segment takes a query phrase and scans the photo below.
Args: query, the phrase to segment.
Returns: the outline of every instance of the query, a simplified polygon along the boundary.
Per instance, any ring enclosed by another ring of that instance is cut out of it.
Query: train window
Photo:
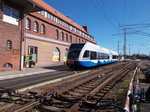
[[[83,47],[85,44],[71,44],[70,49],[70,51],[76,49],[74,50],[79,50],[80,51]]]
[[[117,59],[119,57],[117,55],[113,55],[113,59]]]
[[[90,56],[91,61],[92,60],[97,59],[97,52],[95,52],[91,51]]]
[[[109,54],[106,54],[106,59],[109,59]]]
[[[100,58],[101,59],[109,59],[109,54],[103,53],[101,53]]]
[[[89,51],[86,50],[84,53],[83,57],[89,57]]]
[[[86,50],[84,53],[83,58],[83,60],[89,60],[90,58],[90,51]]]
[[[77,59],[79,57],[80,51],[72,51],[68,53],[68,57],[66,58],[71,59]]]
[[[101,54],[102,53],[98,52],[98,59],[101,59]]]
[[[101,53],[100,58],[100,59],[104,59],[104,53]]]

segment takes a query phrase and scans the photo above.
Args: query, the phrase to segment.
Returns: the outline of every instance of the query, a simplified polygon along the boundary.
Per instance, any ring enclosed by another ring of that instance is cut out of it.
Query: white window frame
[[[12,41],[11,40],[7,40],[6,43],[6,48],[7,50],[11,50],[12,48]]]
[[[56,28],[56,30],[55,34],[56,32],[55,37],[57,40],[59,37],[59,32]]]
[[[43,23],[41,26],[41,34],[45,34],[45,25]]]
[[[31,29],[31,20],[28,18],[26,18],[26,29],[29,29],[27,30]]]
[[[37,21],[34,21],[34,25],[33,30],[34,32],[38,32],[39,24]]]

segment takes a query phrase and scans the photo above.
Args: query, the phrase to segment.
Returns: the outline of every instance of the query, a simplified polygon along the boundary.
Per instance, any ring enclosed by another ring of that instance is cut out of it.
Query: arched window
[[[41,34],[45,34],[45,25],[43,23],[41,26]]]
[[[31,29],[31,21],[28,17],[26,20],[26,29],[29,29],[27,30]]]
[[[39,25],[37,21],[34,22],[34,27],[33,31],[38,32]]]
[[[5,68],[12,68],[12,64],[8,63],[7,63],[2,66]]]
[[[62,35],[61,39],[64,40],[64,33],[62,31],[62,34],[61,37]]]
[[[66,41],[68,41],[68,34],[66,34]]]
[[[11,40],[7,40],[6,43],[6,48],[7,50],[11,50],[12,48],[12,41]]]
[[[53,61],[60,61],[60,52],[59,48],[55,47],[57,48],[54,48],[53,53]]]
[[[65,57],[67,57],[68,51],[67,47],[65,50]]]
[[[72,36],[70,34],[70,42],[72,42]]]
[[[66,47],[64,54],[64,61],[66,61],[67,60],[68,50]]]
[[[56,30],[56,35],[55,36],[57,40],[59,37],[59,32],[60,31]]]
[[[79,41],[80,43],[80,38]]]

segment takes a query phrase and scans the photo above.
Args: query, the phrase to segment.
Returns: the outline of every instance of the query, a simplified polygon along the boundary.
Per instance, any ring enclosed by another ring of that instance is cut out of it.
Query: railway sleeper
[[[91,89],[96,87],[98,85],[86,85],[86,88],[91,88]]]
[[[63,102],[65,101],[61,102],[54,102],[51,106],[50,104],[51,107],[64,108],[68,108],[73,104],[69,102]]]
[[[77,92],[81,94],[86,94],[90,92],[86,90],[86,91],[81,89],[77,89],[73,91],[76,92]]]
[[[63,96],[60,96],[52,100],[51,104],[55,103],[56,102],[60,102],[64,101],[70,103],[74,103],[78,101],[79,101],[80,98],[75,98]]]
[[[63,112],[65,110],[57,107],[51,106],[44,106],[46,105],[43,106],[38,110],[42,112],[42,111],[45,112]]]
[[[73,100],[72,100],[65,98],[61,98],[60,96],[59,100],[57,97],[57,99],[53,99],[52,102],[51,100],[47,106],[55,107],[60,108],[67,108],[72,104],[70,103],[74,103]]]
[[[75,91],[69,91],[68,94],[79,97],[82,97],[83,95],[84,94],[78,93],[73,92]]]
[[[77,88],[84,90],[85,91],[91,91],[93,89],[89,88],[86,88],[81,86]]]
[[[61,97],[67,97],[71,99],[71,98],[74,99],[81,98],[79,97],[68,94],[62,94],[58,96]]]

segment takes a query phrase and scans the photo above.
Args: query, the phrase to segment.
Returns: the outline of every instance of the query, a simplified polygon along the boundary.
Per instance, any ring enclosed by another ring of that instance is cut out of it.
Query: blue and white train
[[[68,53],[67,60],[67,65],[71,68],[88,67],[92,67],[101,65],[111,63],[117,62],[118,60],[118,53],[102,47],[91,43],[72,43],[70,46]]]

